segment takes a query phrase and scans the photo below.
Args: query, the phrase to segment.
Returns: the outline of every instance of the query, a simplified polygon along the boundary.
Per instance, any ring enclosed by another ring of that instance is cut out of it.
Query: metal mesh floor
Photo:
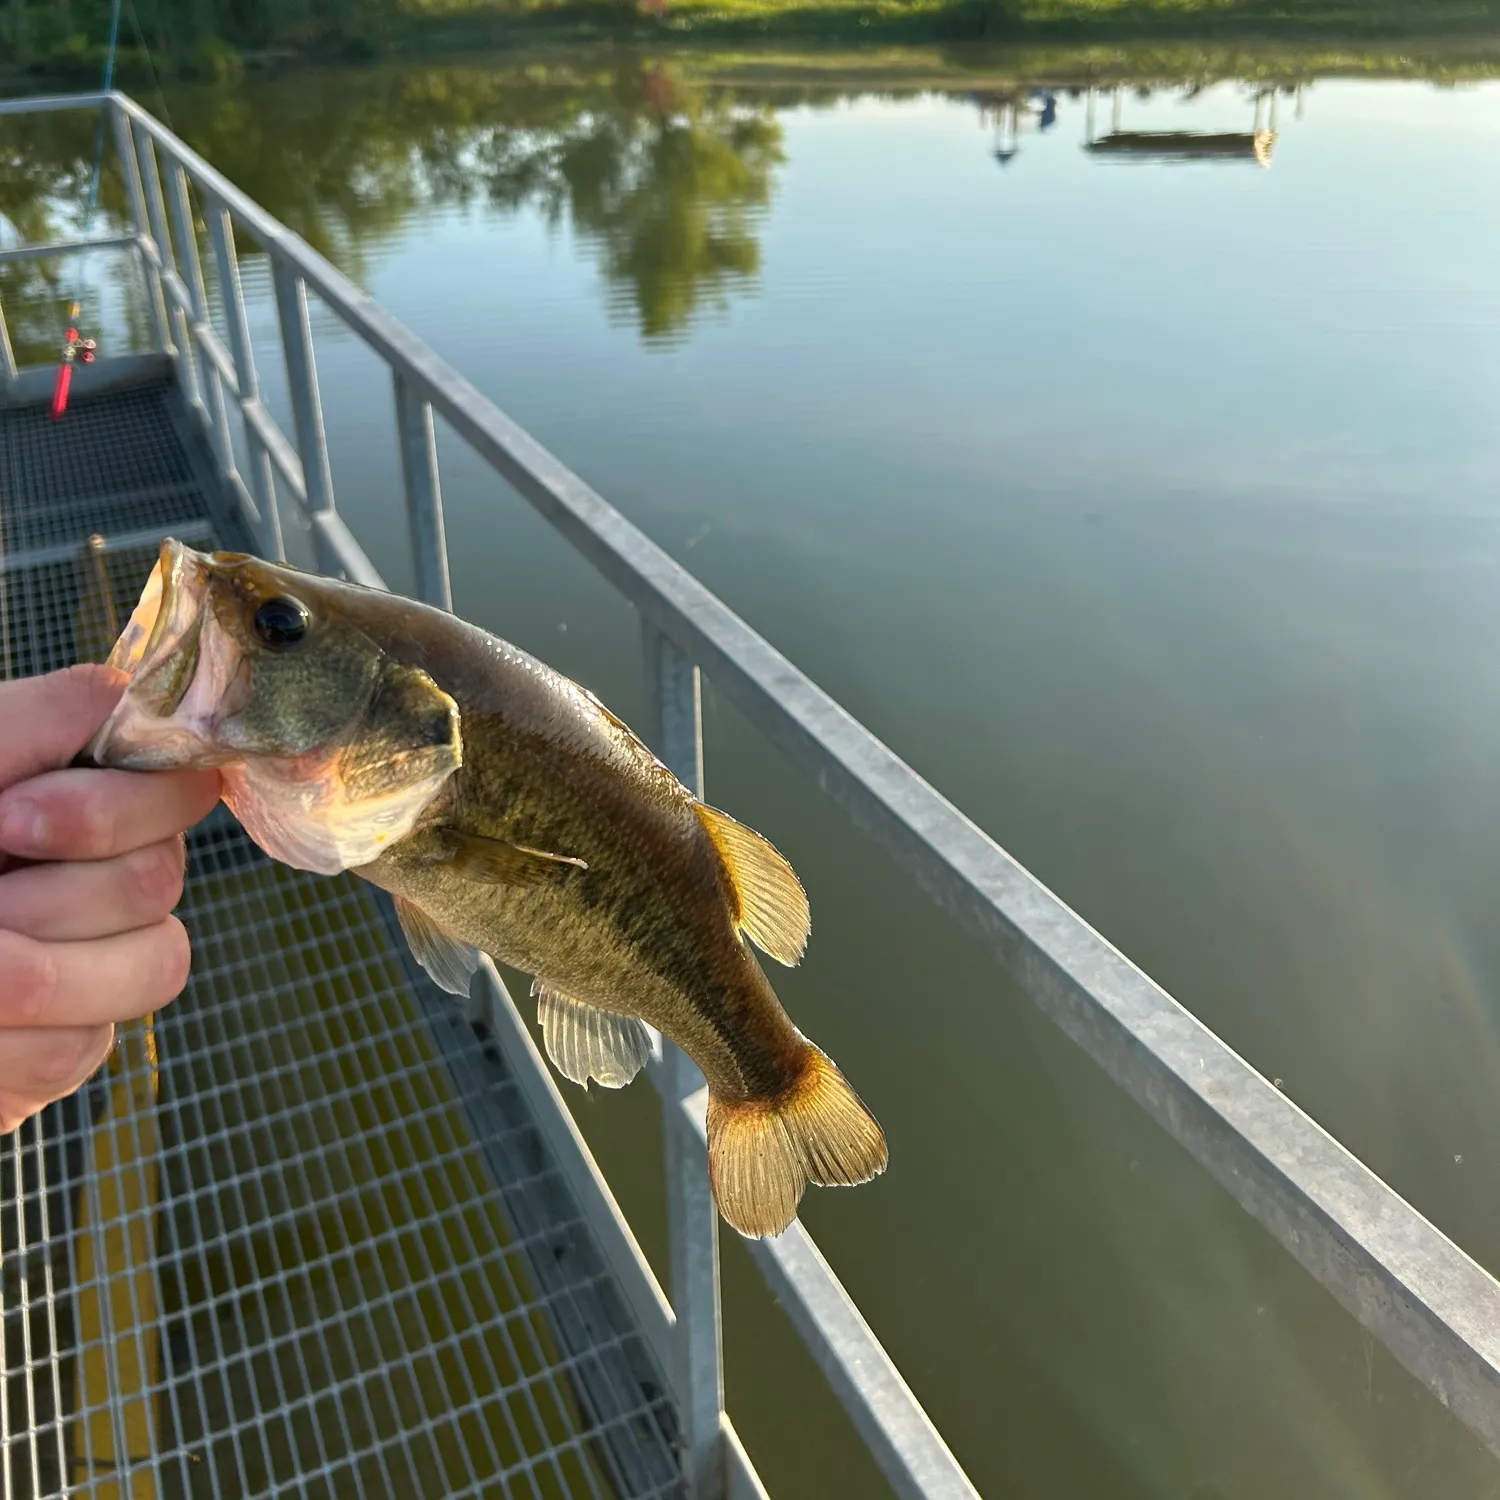
[[[204,501],[172,419],[168,391],[157,383],[74,403],[67,414],[66,429],[52,422],[45,407],[27,405],[4,414],[3,502],[0,506],[0,543],[6,554],[24,553],[49,543],[76,543],[97,529],[109,533],[132,532],[149,527],[167,528],[205,514]]]
[[[664,1383],[501,1056],[413,964],[384,896],[351,877],[318,879],[267,861],[221,808],[191,835],[183,918],[194,940],[194,972],[184,997],[150,1023],[127,1028],[109,1067],[90,1087],[0,1143],[0,1495],[406,1497],[664,1497],[680,1494]],[[175,422],[170,388],[151,386],[79,402],[60,427],[33,409],[0,411],[0,676],[27,675],[103,654],[110,632],[79,547],[93,529],[125,542],[106,556],[117,611],[129,612],[163,534],[210,521],[216,496]],[[224,545],[247,544],[221,515],[212,527]]]

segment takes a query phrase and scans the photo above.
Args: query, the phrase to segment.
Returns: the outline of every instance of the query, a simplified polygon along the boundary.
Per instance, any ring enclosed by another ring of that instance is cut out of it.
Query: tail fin
[[[889,1159],[883,1131],[829,1058],[811,1044],[803,1074],[783,1096],[732,1103],[709,1095],[707,1123],[710,1182],[721,1214],[734,1229],[751,1239],[781,1233],[794,1218],[805,1185],[857,1185],[883,1172]]]

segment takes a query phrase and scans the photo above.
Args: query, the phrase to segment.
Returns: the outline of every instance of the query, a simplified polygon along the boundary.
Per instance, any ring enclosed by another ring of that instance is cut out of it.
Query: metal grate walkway
[[[661,1374],[501,1053],[411,961],[384,895],[350,877],[323,880],[266,861],[221,808],[189,837],[189,880],[181,914],[194,939],[194,974],[183,997],[151,1023],[128,1029],[109,1069],[86,1090],[0,1142],[0,1492],[20,1500],[67,1493],[135,1500],[175,1497],[663,1497],[680,1495],[672,1410]],[[85,543],[97,530],[119,619],[129,613],[164,533],[250,550],[164,380],[77,399],[59,426],[38,406],[0,408],[0,676],[28,675],[103,655],[111,635]]]

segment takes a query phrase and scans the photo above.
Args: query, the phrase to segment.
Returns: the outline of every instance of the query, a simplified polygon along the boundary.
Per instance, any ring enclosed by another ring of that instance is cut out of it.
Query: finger
[[[6,1032],[4,1056],[0,1063],[0,1135],[6,1134],[50,1102],[70,1094],[80,1087],[106,1060],[113,1042],[113,1026],[76,1028],[18,1029]]]
[[[127,679],[126,674],[101,665],[83,664],[38,677],[26,678],[0,684],[0,776],[0,789],[68,763],[87,743],[118,702]]]
[[[23,858],[55,860],[105,859],[169,837],[193,825],[213,809],[222,786],[217,771],[184,771],[141,773],[99,769],[52,771],[0,792],[0,849]]]
[[[155,925],[171,912],[181,898],[185,865],[185,844],[180,835],[107,860],[29,865],[0,876],[0,928],[40,940],[55,942],[97,938]]]
[[[40,942],[15,932],[0,931],[0,1052],[8,1028],[87,1027],[142,1016],[174,999],[186,982],[190,959],[186,931],[174,916],[155,925],[108,937],[68,942]]]

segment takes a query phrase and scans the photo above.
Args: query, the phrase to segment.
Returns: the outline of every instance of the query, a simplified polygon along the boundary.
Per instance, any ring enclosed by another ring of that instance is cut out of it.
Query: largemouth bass
[[[807,895],[785,859],[760,835],[695,798],[595,696],[510,644],[432,606],[238,554],[199,554],[169,539],[108,659],[132,680],[89,749],[98,764],[129,769],[221,768],[224,801],[267,855],[325,875],[348,869],[390,893],[415,956],[443,989],[466,994],[483,952],[531,975],[546,1052],[567,1079],[622,1088],[649,1058],[648,1022],[692,1056],[708,1081],[708,1156],[713,1193],[724,1220],[749,1238],[780,1233],[794,1217],[806,1183],[853,1186],[885,1170],[888,1149],[880,1127],[828,1057],[798,1031],[783,1009],[749,944],[786,966],[799,963],[811,928]]]

